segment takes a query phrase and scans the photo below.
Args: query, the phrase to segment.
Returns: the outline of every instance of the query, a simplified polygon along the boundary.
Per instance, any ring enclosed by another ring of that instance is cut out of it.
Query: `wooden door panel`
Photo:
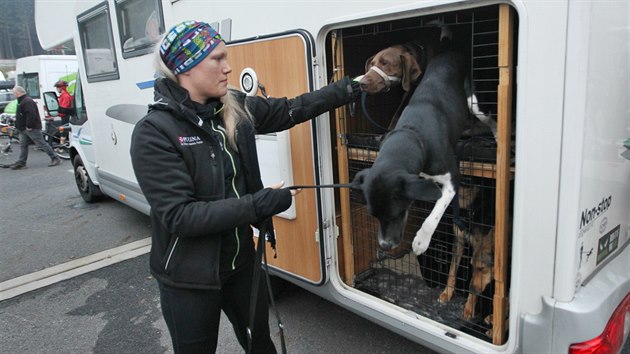
[[[232,68],[229,81],[232,86],[239,88],[239,75],[244,68],[252,68],[255,72],[259,82],[263,84],[267,94],[273,97],[294,97],[309,90],[309,74],[308,67],[312,58],[307,58],[307,44],[299,33],[281,37],[264,39],[228,45],[228,60]],[[316,283],[323,279],[320,252],[320,243],[316,241],[315,235],[318,227],[315,190],[304,190],[293,199],[296,210],[296,219],[290,220],[274,216],[274,222],[277,238],[277,258],[273,258],[271,249],[267,246],[268,260],[271,265]],[[292,174],[294,185],[311,185],[315,183],[311,129],[310,123],[303,123],[290,130]],[[261,95],[260,89],[257,94]]]

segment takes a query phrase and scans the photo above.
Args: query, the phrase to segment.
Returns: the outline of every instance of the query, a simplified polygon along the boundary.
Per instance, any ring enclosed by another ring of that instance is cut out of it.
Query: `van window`
[[[94,82],[110,80],[117,80],[119,76],[113,39],[109,8],[107,3],[103,3],[95,7],[78,16],[77,20],[84,60],[87,79],[88,82]]]
[[[38,73],[24,73],[17,74],[17,86],[21,86],[25,89],[27,94],[32,98],[39,99],[40,97],[40,88],[39,77]]]
[[[85,105],[84,98],[83,100],[82,84],[81,80],[80,75],[77,75],[76,84],[74,93],[73,106],[74,104],[75,114],[71,115],[70,122],[75,125],[82,125],[88,120],[87,111]]]
[[[128,58],[143,55],[151,52],[154,44],[159,40],[161,34],[164,33],[164,22],[159,1],[157,0],[116,0],[116,11],[118,22],[119,32],[123,58]]]

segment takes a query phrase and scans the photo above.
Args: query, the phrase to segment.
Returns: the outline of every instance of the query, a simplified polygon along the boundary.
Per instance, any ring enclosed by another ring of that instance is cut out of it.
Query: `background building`
[[[49,51],[45,51],[41,46],[37,37],[34,18],[34,0],[0,0],[0,72],[6,73],[15,69],[15,59],[28,56],[46,54],[75,54],[73,43],[71,41]]]

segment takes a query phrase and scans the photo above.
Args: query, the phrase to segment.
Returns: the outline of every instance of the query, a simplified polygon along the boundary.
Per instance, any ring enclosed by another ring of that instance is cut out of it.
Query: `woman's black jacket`
[[[237,140],[238,152],[247,182],[247,194],[237,198],[225,199],[224,168],[220,155],[220,143],[210,129],[209,124],[200,119],[191,108],[188,93],[169,79],[158,79],[155,83],[155,102],[149,106],[149,113],[135,126],[130,149],[134,171],[140,187],[151,208],[152,242],[150,257],[150,268],[153,275],[160,281],[170,286],[203,289],[217,289],[221,287],[219,276],[219,258],[221,243],[221,234],[243,224],[255,224],[262,221],[258,219],[253,200],[252,194],[262,188],[254,135],[282,131],[353,100],[353,89],[349,79],[345,78],[319,90],[301,95],[293,99],[250,97],[235,91],[240,103],[246,105],[252,116],[252,120],[243,119],[237,128]]]

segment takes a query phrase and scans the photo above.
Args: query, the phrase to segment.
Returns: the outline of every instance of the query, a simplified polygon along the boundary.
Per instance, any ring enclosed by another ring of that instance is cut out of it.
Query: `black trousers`
[[[247,338],[246,329],[250,322],[249,307],[251,293],[253,269],[253,262],[247,266],[225,275],[222,280],[222,290],[202,290],[175,288],[158,282],[160,290],[162,312],[171,336],[175,352],[179,354],[196,353],[215,353],[217,344],[221,309],[225,313],[232,324],[238,340],[245,352],[247,348]],[[262,271],[253,331],[252,353],[276,353],[275,347],[270,337],[269,320],[268,295],[266,289],[262,286],[266,283]]]

